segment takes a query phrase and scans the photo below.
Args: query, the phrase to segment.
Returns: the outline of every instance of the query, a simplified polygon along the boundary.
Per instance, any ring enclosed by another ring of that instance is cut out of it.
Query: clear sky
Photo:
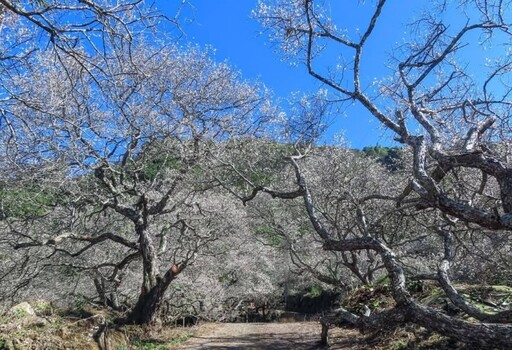
[[[183,41],[204,45],[210,45],[216,49],[216,60],[226,60],[242,72],[244,78],[260,81],[273,90],[276,97],[288,97],[292,91],[301,91],[313,92],[322,86],[308,75],[304,66],[293,66],[281,60],[280,56],[268,41],[266,35],[261,33],[262,29],[259,23],[251,17],[251,11],[257,6],[257,0],[191,0],[192,8],[187,9],[183,16],[191,22],[183,25],[185,36]],[[365,53],[362,79],[370,82],[375,78],[381,78],[389,74],[386,65],[389,61],[389,54],[392,47],[405,37],[404,26],[418,10],[424,0],[390,0],[383,11],[378,27],[371,39],[373,44]],[[349,107],[337,114],[327,133],[327,139],[336,133],[342,132],[352,147],[357,148],[379,144],[386,145],[392,142],[389,133],[385,134],[376,121],[360,107]],[[357,5],[358,1],[333,0],[331,10],[333,16],[340,20],[342,25],[354,28],[365,25],[366,17],[374,7],[374,1],[366,1],[364,5]],[[157,0],[156,5],[163,11],[171,15],[178,0]],[[351,8],[348,3],[354,3]]]

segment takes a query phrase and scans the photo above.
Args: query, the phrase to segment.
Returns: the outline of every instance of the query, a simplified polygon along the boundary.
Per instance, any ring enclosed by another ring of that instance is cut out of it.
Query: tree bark
[[[146,229],[146,225],[142,222],[135,223],[135,229],[139,238],[140,249],[143,265],[143,282],[141,288],[140,294],[136,303],[126,319],[126,323],[133,324],[150,324],[156,321],[165,291],[168,288],[162,284],[162,280],[158,277],[157,262],[157,258],[154,244],[149,233]]]
[[[391,318],[385,314],[393,315],[394,323],[409,322],[422,326],[427,329],[458,340],[462,342],[476,345],[480,348],[509,349],[512,342],[512,325],[508,324],[482,323],[473,323],[448,316],[437,310],[419,304],[410,296],[405,287],[405,276],[399,262],[391,250],[382,242],[376,239],[367,237],[343,241],[331,241],[324,244],[324,249],[341,251],[345,250],[360,249],[361,246],[365,246],[378,252],[382,259],[390,276],[393,297],[398,306],[382,313],[386,317],[381,317],[374,314],[369,317],[359,316],[344,311],[338,312],[338,316],[347,321],[362,331],[369,328],[376,329],[390,323]]]
[[[182,270],[185,266],[180,266],[174,265],[168,269],[163,278],[157,277],[156,280],[157,281],[156,285],[146,292],[143,287],[142,289],[137,302],[124,321],[124,323],[133,324],[152,324],[157,320],[159,311],[160,311],[165,293],[171,283]]]
[[[143,262],[143,282],[138,300],[135,305],[123,322],[130,324],[152,324],[157,320],[159,311],[162,304],[165,293],[171,283],[182,270],[185,267],[183,263],[181,266],[174,265],[170,266],[162,278],[158,275],[157,258],[155,247],[151,238],[144,225],[136,225],[136,229],[139,236],[140,249]]]
[[[486,318],[480,323],[473,323],[449,316],[436,309],[424,306],[416,302],[406,289],[406,279],[401,262],[385,242],[368,233],[363,236],[347,239],[332,239],[335,237],[323,223],[317,214],[316,207],[305,177],[300,169],[298,161],[302,156],[290,157],[295,170],[296,182],[299,188],[295,193],[302,193],[305,208],[310,221],[319,238],[323,241],[323,249],[330,251],[345,252],[370,250],[379,255],[391,279],[391,290],[396,306],[386,311],[368,316],[359,316],[342,309],[337,310],[335,314],[322,320],[322,342],[328,342],[328,325],[337,323],[336,319],[344,321],[363,331],[385,329],[407,323],[412,323],[462,342],[476,345],[480,349],[509,349],[512,342],[512,323],[501,324],[489,322],[508,322],[509,313],[506,312],[498,316]],[[411,185],[427,201],[444,212],[481,225],[485,227],[503,229],[512,226],[512,218],[510,214],[499,215],[461,203],[450,198],[440,190],[436,180],[431,178],[425,169],[427,149],[424,138],[415,138],[411,143],[415,152],[415,182]],[[512,192],[512,181],[504,180],[500,183],[502,194]],[[289,199],[286,192],[281,197],[279,192],[271,191],[274,197]],[[445,251],[446,262],[450,260],[452,255],[451,251]],[[447,270],[440,268],[441,278]],[[505,179],[497,175],[498,180]],[[495,163],[489,162],[489,167]]]
[[[512,326],[509,324],[472,323],[448,316],[436,310],[412,302],[408,307],[408,319],[412,322],[425,328],[456,339],[462,342],[477,345],[479,349],[510,349],[512,342]]]
[[[163,299],[164,293],[167,288],[163,288],[162,285],[158,285],[154,287],[147,293],[141,293],[137,302],[131,311],[126,319],[126,323],[131,324],[150,324],[154,323],[157,319],[159,310]]]

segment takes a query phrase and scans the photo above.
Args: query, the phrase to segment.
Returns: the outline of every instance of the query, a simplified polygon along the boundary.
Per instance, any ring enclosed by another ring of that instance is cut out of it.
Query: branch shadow
[[[194,345],[187,346],[186,342],[180,349],[186,350],[199,349],[231,350],[238,349],[254,350],[259,349],[287,350],[291,349],[298,350],[307,350],[326,349],[319,344],[319,335],[299,335],[296,333],[285,333],[262,335],[264,334],[250,334],[252,333],[241,336],[232,337],[204,336],[193,337],[190,339],[195,339]]]

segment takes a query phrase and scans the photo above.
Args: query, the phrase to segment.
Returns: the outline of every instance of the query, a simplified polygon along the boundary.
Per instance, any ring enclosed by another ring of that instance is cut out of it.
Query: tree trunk
[[[130,324],[149,324],[154,323],[157,319],[159,310],[162,304],[165,293],[170,284],[185,267],[185,263],[178,266],[174,264],[168,268],[163,277],[159,277],[157,265],[157,258],[153,241],[143,225],[137,226],[136,224],[136,229],[139,236],[140,248],[143,264],[143,282],[140,294],[136,304],[123,322]]]
[[[329,344],[328,332],[329,330],[329,324],[325,322],[321,322],[322,329],[321,334],[321,339],[320,344],[324,346],[328,346]]]
[[[127,317],[123,322],[130,324],[149,324],[154,323],[157,319],[159,310],[162,305],[165,292],[171,283],[182,270],[185,266],[180,266],[174,265],[168,269],[163,278],[156,278],[156,285],[146,292],[143,286],[137,302]]]
[[[410,321],[424,327],[429,330],[454,338],[462,342],[476,345],[481,349],[510,349],[512,342],[512,326],[508,324],[472,323],[448,316],[436,310],[415,303],[411,303],[408,308],[409,316]]]
[[[141,293],[138,300],[136,304],[129,314],[126,320],[126,323],[133,324],[150,324],[154,323],[157,319],[159,310],[163,299],[164,293],[167,288],[162,288],[163,286],[159,284],[151,289],[148,293]]]
[[[160,308],[164,293],[167,288],[158,276],[157,257],[154,244],[149,233],[146,229],[146,225],[143,222],[135,224],[135,229],[138,236],[140,245],[139,248],[141,253],[143,265],[143,281],[139,297],[136,304],[130,312],[125,321],[130,324],[149,324],[155,322]]]
[[[101,305],[112,308],[114,310],[118,311],[122,311],[123,307],[119,303],[117,292],[117,285],[115,288],[111,288],[111,292],[107,294],[107,289],[105,285],[105,281],[99,277],[94,278],[94,284],[100,300]]]
[[[101,278],[95,278],[93,279],[97,294],[98,294],[100,301],[101,305],[106,306],[107,306],[107,299],[105,291],[104,283],[99,279]]]
[[[422,326],[427,329],[458,340],[465,343],[476,345],[482,349],[509,349],[512,342],[512,324],[482,323],[473,323],[448,316],[437,310],[419,304],[410,296],[405,287],[405,276],[400,264],[391,250],[382,242],[373,238],[365,237],[351,240],[329,241],[324,244],[324,249],[340,251],[358,249],[372,249],[379,253],[391,278],[391,290],[397,306],[393,309],[369,317],[357,316],[344,310],[338,311],[338,316],[363,331],[368,328],[377,329],[393,323],[398,324],[408,322]],[[394,318],[389,316],[394,314],[396,323],[390,321]]]
[[[500,186],[502,203],[503,209],[506,214],[512,213],[512,170],[507,169],[504,173],[498,180]]]
[[[412,301],[405,305],[396,307],[368,317],[364,316],[357,316],[342,309],[337,310],[334,314],[327,317],[321,321],[322,325],[321,342],[328,341],[328,333],[329,325],[338,323],[340,320],[344,320],[362,332],[381,332],[386,329],[391,329],[408,323],[412,323],[421,326],[430,331],[436,332],[442,335],[453,338],[459,341],[477,346],[478,349],[510,349],[510,344],[512,344],[512,326],[508,324],[474,323],[448,316],[439,311],[416,303]]]

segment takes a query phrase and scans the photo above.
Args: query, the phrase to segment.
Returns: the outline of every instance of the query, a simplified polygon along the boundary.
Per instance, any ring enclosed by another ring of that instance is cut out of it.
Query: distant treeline
[[[398,170],[402,168],[401,163],[401,157],[402,149],[399,147],[386,147],[378,145],[374,146],[369,146],[363,147],[361,151],[364,155],[369,157],[376,158],[379,163],[383,164],[387,168],[392,171]]]

